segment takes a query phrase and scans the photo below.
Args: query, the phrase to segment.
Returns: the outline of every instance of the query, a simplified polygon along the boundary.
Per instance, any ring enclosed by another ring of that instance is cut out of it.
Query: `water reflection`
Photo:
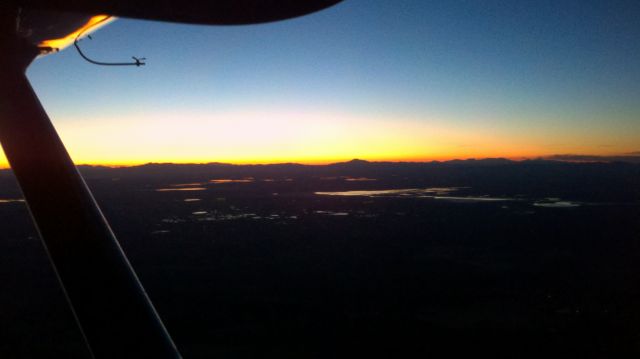
[[[0,203],[23,203],[26,201],[23,199],[0,199]]]
[[[494,202],[517,201],[522,199],[507,197],[494,197],[486,195],[480,196],[452,196],[449,195],[462,189],[467,189],[470,187],[433,187],[421,189],[417,188],[403,189],[377,190],[359,190],[347,191],[325,192],[313,192],[317,195],[334,196],[352,196],[375,197],[411,198],[428,198],[447,201],[458,202]]]
[[[203,187],[190,187],[188,188],[160,188],[155,190],[158,192],[171,192],[190,191],[204,191],[207,189]]]
[[[428,194],[435,195],[445,195],[468,187],[433,187],[431,188],[427,188],[421,189],[417,188],[403,189],[375,190],[360,190],[346,191],[324,192],[313,192],[317,195],[340,196],[354,196],[377,197],[424,197]]]
[[[471,196],[467,197],[449,196],[424,196],[424,197],[437,199],[440,200],[445,200],[457,202],[495,202],[512,201],[517,200],[513,198],[499,197],[493,197],[485,196],[475,197]]]
[[[376,181],[378,180],[374,178],[362,177],[340,176],[331,176],[329,177],[320,177],[319,179],[323,181],[331,181],[342,180],[350,182],[363,182]]]
[[[427,198],[437,200],[456,202],[504,202],[515,201],[520,202],[527,201],[536,207],[559,208],[574,208],[584,205],[584,203],[569,201],[554,197],[548,197],[541,200],[535,199],[528,199],[521,195],[517,195],[514,197],[495,197],[487,195],[465,196],[454,196],[450,194],[463,189],[468,189],[471,187],[432,187],[421,189],[417,188],[403,189],[375,190],[358,190],[346,191],[324,192],[313,192],[317,195],[328,196],[357,196],[374,198],[378,197],[397,198]]]
[[[582,204],[576,202],[566,201],[556,200],[558,201],[543,201],[534,203],[533,205],[537,207],[554,208],[573,208],[578,207]]]
[[[333,216],[348,216],[349,214],[348,212],[330,211],[321,210],[317,210],[313,213],[324,215]]]
[[[196,187],[205,185],[207,183],[201,182],[197,182],[195,183],[190,183],[176,184],[172,184],[171,187]]]
[[[246,178],[238,179],[213,179],[209,181],[210,183],[217,184],[236,183],[251,183],[255,181],[256,180],[252,177],[244,177]]]
[[[197,217],[197,221],[209,222],[214,221],[225,221],[245,219],[263,219],[263,217],[259,216],[254,213],[246,213],[232,214],[214,213],[204,217]]]

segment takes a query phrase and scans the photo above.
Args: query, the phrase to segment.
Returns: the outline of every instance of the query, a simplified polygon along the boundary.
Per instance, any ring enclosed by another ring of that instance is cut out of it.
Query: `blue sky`
[[[563,153],[616,154],[640,150],[640,1],[424,1],[348,0],[330,9],[306,17],[277,23],[250,26],[210,27],[120,19],[95,33],[94,39],[81,41],[86,53],[99,60],[123,61],[133,56],[147,56],[146,67],[101,67],[85,63],[72,48],[34,61],[27,74],[74,158],[81,162],[125,162],[126,153],[137,152],[131,162],[172,160],[177,161],[235,160],[244,162],[278,160],[330,160],[355,157],[408,159],[494,156],[530,156]],[[232,126],[231,117],[243,126],[241,131],[227,130],[224,140],[215,136],[217,129]],[[310,137],[318,144],[301,146],[309,132],[326,134]],[[327,152],[335,132],[336,150]],[[145,126],[154,139],[143,139]],[[341,143],[353,139],[354,146]],[[210,141],[202,132],[211,132]]]

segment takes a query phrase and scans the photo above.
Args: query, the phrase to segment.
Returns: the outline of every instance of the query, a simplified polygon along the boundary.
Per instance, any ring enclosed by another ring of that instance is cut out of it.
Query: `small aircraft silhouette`
[[[81,55],[85,57],[76,44],[82,35],[96,29],[116,16],[151,20],[211,25],[232,25],[251,24],[282,20],[304,15],[335,5],[342,0],[127,0],[5,0],[0,5],[0,45],[3,54],[0,58],[0,139],[6,156],[18,181],[31,213],[92,356],[96,358],[179,358],[180,355],[90,192],[76,168],[27,79],[24,71],[37,56],[54,53],[74,43]],[[143,66],[145,59],[134,57],[128,65]],[[109,14],[95,17],[89,14]]]
[[[138,58],[134,56],[132,56],[132,59],[134,59],[135,66],[138,66],[145,65],[144,60],[145,62],[146,58]]]

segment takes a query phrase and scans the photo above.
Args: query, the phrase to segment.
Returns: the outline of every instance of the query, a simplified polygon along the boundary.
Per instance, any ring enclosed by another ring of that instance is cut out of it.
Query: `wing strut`
[[[0,16],[0,141],[21,188],[33,218],[86,341],[95,358],[181,358],[176,348],[88,188],[76,168],[26,77],[25,70],[38,53],[38,49],[15,35],[15,18],[5,13]]]

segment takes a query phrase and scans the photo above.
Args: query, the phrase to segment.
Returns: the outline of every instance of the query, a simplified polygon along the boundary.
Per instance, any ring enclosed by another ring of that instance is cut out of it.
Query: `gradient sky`
[[[126,61],[133,55],[147,57],[147,67],[100,67],[84,62],[73,48],[34,61],[27,74],[76,163],[129,164],[151,162],[328,162],[358,158],[373,160],[422,160],[498,156],[516,158],[564,154],[623,154],[640,151],[640,1],[547,0],[512,1],[450,0],[348,0],[333,8],[310,16],[278,23],[237,27],[209,27],[120,19],[93,34],[95,39],[82,41],[84,51],[97,60]]]

